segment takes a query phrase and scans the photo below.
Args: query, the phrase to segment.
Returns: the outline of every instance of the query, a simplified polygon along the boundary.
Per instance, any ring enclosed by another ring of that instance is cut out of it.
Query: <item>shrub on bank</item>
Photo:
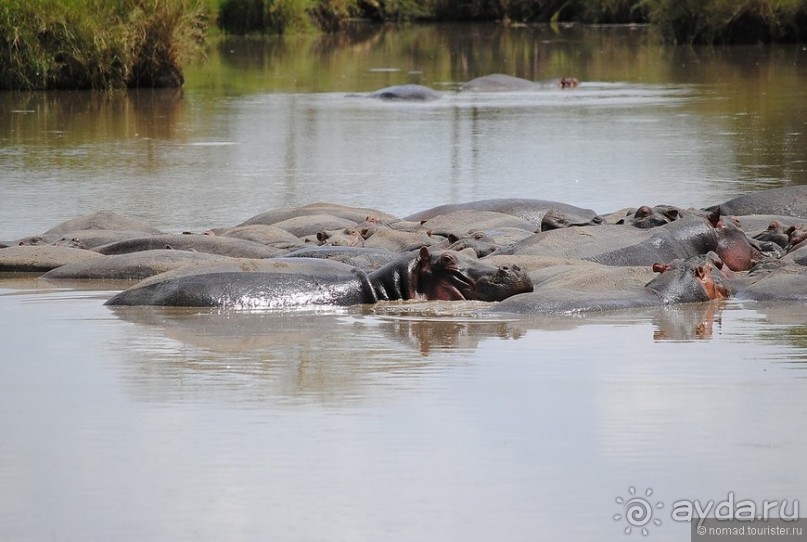
[[[647,0],[650,10],[650,17],[668,41],[679,43],[742,43],[803,41],[807,39],[807,0]]]
[[[179,87],[183,81],[181,66],[188,57],[200,51],[204,43],[206,30],[206,12],[198,0],[4,0],[0,6],[0,89],[106,89],[141,86],[150,87]]]
[[[218,26],[224,31],[238,35],[257,33],[277,34],[298,32],[316,29],[324,31],[334,31],[342,28],[350,18],[359,14],[357,0],[222,0],[218,16]]]
[[[227,32],[241,35],[251,33],[281,33],[300,28],[310,27],[328,31],[343,27],[350,17],[358,17],[384,22],[415,20],[441,21],[484,20],[510,20],[516,22],[577,21],[588,23],[613,23],[646,22],[646,10],[643,0],[221,0],[218,25]],[[281,17],[276,16],[277,12],[283,13]],[[296,24],[288,24],[289,19]]]

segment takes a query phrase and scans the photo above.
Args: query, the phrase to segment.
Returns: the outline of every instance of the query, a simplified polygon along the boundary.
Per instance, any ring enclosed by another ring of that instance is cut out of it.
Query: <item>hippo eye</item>
[[[456,264],[457,260],[456,259],[453,255],[446,253],[441,256],[441,262],[446,265],[451,265]]]
[[[479,240],[483,239],[484,237],[484,233],[480,232],[478,232],[474,235],[474,239]]]

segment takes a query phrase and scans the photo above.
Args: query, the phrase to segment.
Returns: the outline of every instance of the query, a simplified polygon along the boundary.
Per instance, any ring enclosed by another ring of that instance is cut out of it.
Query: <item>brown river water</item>
[[[759,506],[774,500],[807,509],[804,422],[807,404],[807,306],[727,302],[664,309],[535,318],[481,318],[465,303],[394,303],[332,310],[243,313],[146,308],[112,310],[102,304],[121,284],[46,282],[35,277],[3,275],[0,289],[0,540],[343,540],[590,540],[651,540],[689,540],[689,524],[671,517],[676,502],[748,500]],[[563,201],[603,213],[644,204],[708,206],[747,191],[807,182],[807,47],[802,45],[691,49],[660,46],[646,28],[460,26],[390,28],[341,36],[218,41],[205,61],[188,69],[183,91],[0,94],[0,240],[41,233],[62,221],[102,209],[147,220],[164,231],[195,231],[236,224],[269,208],[323,201],[377,208],[400,216],[441,204],[496,197],[528,197]],[[496,71],[538,80],[575,75],[581,88],[530,93],[461,94],[455,91],[461,82]],[[415,82],[443,91],[442,99],[427,103],[383,103],[360,95],[387,85]],[[646,520],[628,519],[631,498],[653,511]]]

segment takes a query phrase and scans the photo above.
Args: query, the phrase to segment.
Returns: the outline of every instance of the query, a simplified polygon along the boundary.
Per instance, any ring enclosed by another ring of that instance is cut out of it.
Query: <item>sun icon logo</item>
[[[651,523],[657,526],[661,526],[662,522],[659,518],[653,518],[654,508],[659,510],[664,507],[662,501],[652,505],[650,500],[653,490],[648,488],[645,492],[645,496],[636,496],[636,491],[634,487],[627,488],[631,496],[625,497],[616,497],[616,503],[622,506],[623,512],[613,516],[614,521],[619,521],[624,518],[628,525],[624,531],[626,535],[632,534],[633,528],[641,529],[642,535],[647,536],[649,533],[648,527]]]

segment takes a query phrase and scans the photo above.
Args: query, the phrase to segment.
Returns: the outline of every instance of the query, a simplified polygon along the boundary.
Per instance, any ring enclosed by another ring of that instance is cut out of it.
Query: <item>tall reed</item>
[[[178,86],[182,84],[181,65],[191,56],[203,50],[206,31],[206,10],[199,0],[3,0],[0,6],[0,89],[108,89],[129,86]]]

